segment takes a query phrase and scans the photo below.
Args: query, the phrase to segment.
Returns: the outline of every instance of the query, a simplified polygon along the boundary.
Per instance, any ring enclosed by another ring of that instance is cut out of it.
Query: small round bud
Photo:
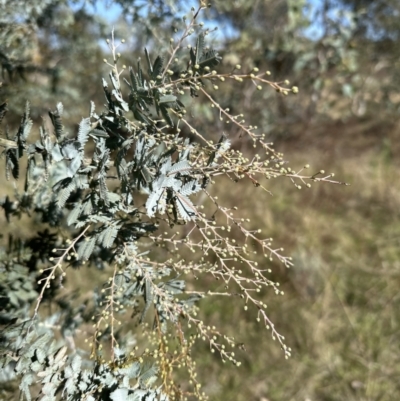
[[[299,90],[297,86],[293,86],[292,88],[292,92],[295,94],[296,94],[300,91]]]
[[[268,70],[267,72],[266,70],[266,75],[270,76],[271,74],[272,73]]]
[[[257,88],[257,90],[262,90],[262,86],[260,85],[258,85]]]
[[[235,69],[241,69],[241,65],[239,64],[238,63],[235,67]]]

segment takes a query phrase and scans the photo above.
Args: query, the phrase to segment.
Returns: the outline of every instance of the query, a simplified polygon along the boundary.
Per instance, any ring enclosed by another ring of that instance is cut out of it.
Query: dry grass
[[[242,353],[245,362],[241,368],[225,369],[219,361],[206,353],[204,349],[198,350],[200,373],[213,399],[289,401],[308,400],[356,401],[395,400],[400,396],[400,385],[398,379],[400,372],[398,346],[400,338],[400,297],[398,289],[400,282],[400,188],[396,183],[398,164],[390,155],[394,149],[387,149],[387,140],[396,138],[396,131],[381,132],[373,125],[374,134],[366,128],[366,123],[355,124],[338,133],[333,128],[322,136],[313,137],[312,133],[276,147],[283,150],[286,158],[299,167],[308,161],[317,171],[321,168],[335,172],[337,177],[351,183],[350,187],[319,185],[299,191],[294,186],[281,180],[270,184],[274,197],[263,194],[254,198],[254,188],[240,188],[235,192],[234,201],[241,211],[259,226],[290,254],[294,257],[295,267],[289,271],[277,268],[275,275],[283,284],[286,296],[265,295],[272,318],[293,349],[293,358],[285,362],[279,348],[262,328],[258,327],[254,316],[231,303],[213,301],[203,306],[206,320],[219,325],[245,343],[247,353]],[[221,190],[220,199],[230,202],[233,195]]]

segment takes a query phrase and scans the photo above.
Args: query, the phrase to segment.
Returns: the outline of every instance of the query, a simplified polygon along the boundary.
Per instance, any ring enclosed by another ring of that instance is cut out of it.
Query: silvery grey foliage
[[[22,175],[21,160],[25,157],[27,161],[24,190],[12,201],[8,196],[0,202],[8,220],[34,212],[48,227],[27,243],[10,237],[7,253],[16,257],[0,263],[1,322],[2,326],[0,364],[2,371],[1,381],[20,376],[19,386],[22,399],[48,401],[62,398],[66,400],[167,400],[168,396],[156,385],[157,371],[155,365],[145,366],[116,345],[117,334],[113,334],[113,364],[107,363],[97,356],[92,363],[75,347],[73,338],[77,330],[100,311],[109,298],[109,291],[98,291],[89,309],[82,305],[74,306],[66,300],[54,300],[58,288],[50,285],[49,277],[57,274],[56,267],[66,263],[75,267],[89,262],[102,269],[115,262],[120,268],[113,276],[113,301],[120,305],[119,314],[127,313],[130,308],[142,324],[153,307],[154,327],[166,332],[168,323],[179,324],[179,318],[201,297],[197,295],[176,298],[185,292],[185,281],[178,278],[171,267],[135,261],[143,256],[136,246],[139,239],[155,232],[158,226],[155,217],[167,214],[171,224],[196,220],[197,210],[190,197],[203,189],[208,181],[204,173],[193,168],[189,157],[194,145],[176,131],[173,140],[160,138],[162,119],[173,129],[175,122],[169,111],[182,112],[184,105],[172,91],[160,88],[164,80],[163,58],[158,55],[153,64],[146,49],[147,74],[143,71],[139,60],[136,70],[129,69],[130,81],[121,82],[114,68],[109,75],[110,86],[104,78],[102,82],[107,104],[104,112],[96,114],[93,102],[88,117],[82,119],[75,134],[67,132],[62,124],[63,108],[61,102],[49,115],[53,127],[39,126],[39,140],[28,142],[33,125],[28,101],[18,130],[14,134],[8,131],[4,152],[6,177],[17,179]],[[203,67],[218,64],[219,58],[215,51],[202,52],[204,38],[201,34],[200,47],[191,57]],[[61,311],[47,317],[40,310],[40,304],[45,301],[58,303]],[[69,230],[72,239],[65,238],[50,228],[62,226]],[[148,196],[143,210],[135,199],[135,192]],[[54,338],[55,327],[61,327],[64,340]],[[7,104],[3,102],[0,112],[1,120],[5,116]],[[129,90],[128,101],[124,100],[122,85]],[[38,394],[32,396],[32,385],[41,388]],[[111,337],[108,331],[98,335],[98,339]],[[128,113],[134,116],[135,124],[126,117]],[[32,317],[30,308],[32,304],[36,306]],[[196,89],[191,88],[193,97]]]
[[[114,36],[110,43],[113,59],[108,78],[101,81],[106,103],[103,109],[92,102],[88,113],[70,132],[63,124],[64,106],[60,103],[48,114],[51,124],[33,128],[28,101],[18,130],[3,129],[7,138],[0,138],[5,165],[5,177],[24,182],[23,190],[16,185],[15,196],[0,197],[0,205],[8,222],[27,216],[34,218],[34,233],[26,240],[9,235],[7,248],[0,250],[0,381],[18,382],[21,400],[164,401],[192,396],[203,400],[190,352],[196,339],[208,342],[211,352],[217,352],[223,360],[240,365],[234,350],[240,343],[203,322],[197,315],[197,302],[206,295],[228,296],[254,308],[257,318],[280,344],[287,359],[291,352],[269,318],[261,292],[270,290],[283,296],[278,284],[269,278],[270,269],[254,260],[253,254],[259,251],[266,264],[275,259],[287,267],[292,266],[291,258],[287,257],[257,230],[246,227],[245,219],[235,216],[235,208],[222,206],[209,190],[214,177],[223,175],[233,184],[245,178],[255,187],[267,190],[259,181],[286,176],[300,189],[302,184],[321,181],[337,183],[322,171],[307,177],[291,169],[254,126],[245,124],[241,114],[233,115],[212,97],[207,88],[218,89],[217,81],[264,83],[284,95],[292,91],[268,79],[255,68],[249,73],[235,72],[219,73],[215,70],[221,59],[216,51],[205,46],[206,32],[194,21],[205,4],[201,2],[176,45],[171,45],[169,59],[159,55],[154,58],[145,50],[145,69],[139,59],[134,68],[119,70]],[[251,157],[231,148],[231,139],[222,132],[211,140],[192,125],[185,106],[191,97],[193,102],[202,99],[238,130],[238,139],[245,134],[262,152]],[[71,270],[86,266],[97,269],[95,279],[105,280],[82,295],[77,291],[63,291]],[[195,281],[201,273],[219,282],[216,290],[198,290],[187,282],[188,274]],[[193,33],[195,25],[200,28],[196,43],[175,65],[175,56],[185,39]],[[184,366],[192,387],[185,391],[175,383],[174,369]],[[202,212],[201,196],[212,205],[211,213]],[[0,104],[0,123],[6,115],[7,103]],[[138,339],[141,329],[147,346],[140,348]],[[164,248],[165,261],[153,250]],[[192,260],[182,250],[202,256]],[[235,230],[243,243],[229,236]],[[175,227],[187,229],[183,233],[169,230]]]

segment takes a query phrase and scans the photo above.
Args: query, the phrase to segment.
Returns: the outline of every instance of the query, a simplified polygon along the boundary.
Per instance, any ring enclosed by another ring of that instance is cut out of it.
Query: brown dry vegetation
[[[308,127],[287,141],[275,144],[292,166],[302,167],[308,161],[316,171],[324,167],[351,186],[314,185],[311,189],[298,190],[288,182],[280,179],[269,184],[274,196],[263,194],[256,198],[246,187],[236,191],[234,198],[235,205],[268,235],[273,236],[277,246],[282,246],[294,258],[295,268],[276,273],[286,294],[282,297],[266,295],[265,299],[270,309],[270,316],[293,349],[293,357],[288,361],[284,360],[277,346],[258,324],[255,316],[224,301],[207,304],[203,311],[210,324],[219,324],[245,344],[246,350],[244,367],[224,369],[217,358],[212,358],[204,349],[198,350],[201,377],[208,383],[207,389],[214,399],[289,401],[300,400],[372,400],[395,400],[400,394],[398,345],[400,338],[400,298],[398,289],[400,282],[400,212],[400,190],[396,184],[399,164],[395,156],[399,133],[398,125],[381,122],[353,120],[349,122]],[[220,198],[230,202],[233,197],[220,187]]]

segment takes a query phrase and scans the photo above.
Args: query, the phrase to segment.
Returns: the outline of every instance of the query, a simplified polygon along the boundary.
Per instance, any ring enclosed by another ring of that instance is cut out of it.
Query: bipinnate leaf
[[[91,129],[90,118],[84,118],[86,119],[82,119],[81,123],[79,124],[78,141],[80,145],[80,150],[83,150],[86,143],[89,137],[89,133]]]

